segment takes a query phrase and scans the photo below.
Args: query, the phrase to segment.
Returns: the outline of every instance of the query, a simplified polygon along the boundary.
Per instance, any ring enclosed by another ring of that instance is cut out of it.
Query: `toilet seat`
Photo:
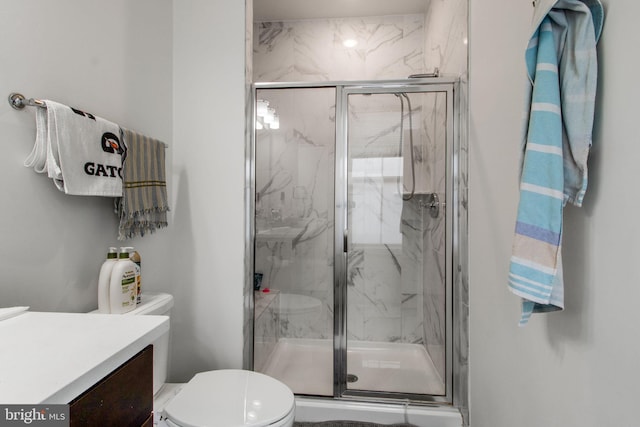
[[[167,424],[186,427],[223,426],[227,427],[266,426],[283,426],[292,424],[295,410],[295,402],[293,394],[287,386],[272,378],[256,372],[241,370],[217,370],[196,374],[168,404],[164,409],[164,416],[167,420]]]

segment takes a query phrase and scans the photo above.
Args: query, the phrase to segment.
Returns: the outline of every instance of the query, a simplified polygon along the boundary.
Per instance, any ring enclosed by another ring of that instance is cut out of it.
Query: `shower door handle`
[[[343,234],[343,251],[346,255],[348,252],[348,229],[344,229]]]

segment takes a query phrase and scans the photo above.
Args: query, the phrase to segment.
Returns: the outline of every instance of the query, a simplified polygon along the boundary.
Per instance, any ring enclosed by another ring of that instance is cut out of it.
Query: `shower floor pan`
[[[357,381],[348,383],[348,389],[359,390],[393,392],[416,394],[443,395],[445,391],[445,386],[427,352],[422,345],[414,344],[349,341],[347,356],[348,375]],[[279,340],[265,366],[264,373],[277,379],[288,385],[297,394],[333,396],[333,340],[284,338]]]

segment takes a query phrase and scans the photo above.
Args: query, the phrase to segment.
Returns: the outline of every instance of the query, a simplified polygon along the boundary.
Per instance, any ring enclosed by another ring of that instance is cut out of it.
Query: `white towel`
[[[36,108],[36,138],[34,146],[30,154],[24,162],[24,167],[33,167],[37,173],[43,173],[48,170],[46,165],[47,153],[47,110],[44,108]]]
[[[118,197],[122,196],[122,160],[123,146],[120,141],[120,130],[118,125],[101,118],[53,101],[45,100],[46,110],[38,108],[36,115],[37,132],[35,145],[31,153],[25,161],[25,166],[34,168],[35,172],[42,173],[46,170],[48,175],[54,182],[59,190],[71,195]]]

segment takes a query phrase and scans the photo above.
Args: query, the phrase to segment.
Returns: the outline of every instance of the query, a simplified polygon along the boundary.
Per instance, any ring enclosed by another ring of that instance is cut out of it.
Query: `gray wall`
[[[13,110],[5,100],[10,92],[17,91],[29,97],[57,100],[160,139],[172,146],[172,59],[171,0],[114,1],[90,0],[64,0],[53,2],[45,0],[28,0],[18,2],[4,2],[0,16],[0,56],[2,63],[0,75],[0,133],[4,152],[0,158],[0,197],[3,207],[0,211],[0,306],[29,305],[32,310],[82,312],[97,308],[97,282],[99,269],[109,246],[117,246],[117,219],[113,212],[112,200],[107,198],[68,196],[58,191],[51,180],[22,165],[31,150],[35,137],[35,111],[33,107],[20,111]],[[163,289],[169,287],[169,238],[165,229],[154,235],[130,241],[143,255],[144,285],[146,289]],[[172,150],[167,152],[170,175]]]
[[[174,185],[176,189],[176,202],[172,260],[174,274],[172,288],[177,301],[174,312],[173,381],[189,379],[195,372],[217,368],[238,368],[242,367],[243,323],[245,140],[245,7],[243,1],[229,0],[212,2],[207,0],[174,1],[174,87]]]
[[[171,381],[186,381],[198,370],[242,366],[242,333],[244,145],[244,68],[245,8],[242,1],[159,0],[115,1],[89,0],[26,0],[4,4],[0,15],[2,68],[0,86],[5,97],[12,91],[69,104],[160,139],[169,144],[167,161],[171,207],[169,228],[130,242],[142,253],[144,289],[171,292],[175,297]],[[0,103],[0,127],[5,149],[0,157],[2,210],[0,214],[0,306],[29,305],[33,310],[82,312],[97,308],[97,274],[108,247],[117,244],[117,222],[109,199],[67,196],[59,192],[48,179],[21,165],[33,145],[35,126],[33,109],[17,112],[5,102]]]
[[[640,422],[634,410],[640,389],[638,359],[640,354],[635,315],[640,294],[638,229],[637,162],[640,155],[637,126],[637,100],[640,93],[635,82],[639,61],[633,30],[640,4],[631,0],[603,1],[607,14],[599,49],[600,70],[594,143],[590,159],[589,188],[582,208],[567,208],[565,215],[564,249],[566,308],[564,312],[534,316],[525,328],[518,328],[519,300],[506,289],[506,281],[517,202],[519,128],[524,72],[523,51],[527,43],[532,7],[529,1],[471,0],[470,51],[470,231],[471,423],[476,427],[605,426],[638,426]]]

